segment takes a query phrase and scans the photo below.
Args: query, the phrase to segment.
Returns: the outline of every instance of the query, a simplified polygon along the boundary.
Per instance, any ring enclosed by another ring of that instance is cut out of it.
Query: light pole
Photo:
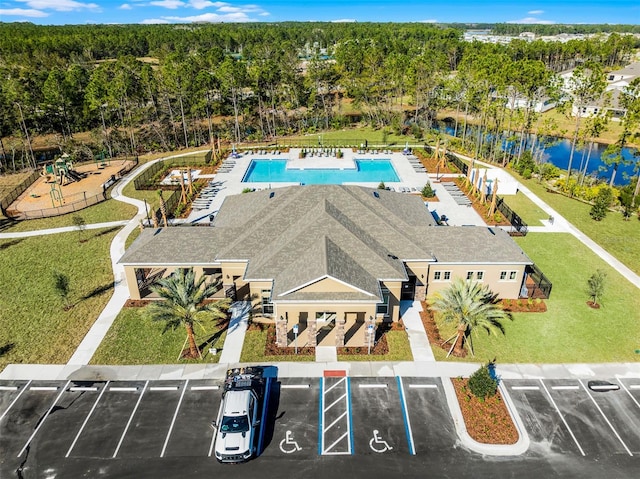
[[[299,327],[297,323],[293,326],[294,338],[294,352],[297,356],[297,340]]]
[[[368,333],[369,337],[368,344],[368,353],[370,356],[372,344],[374,339],[374,326],[373,324],[369,324],[368,327]]]

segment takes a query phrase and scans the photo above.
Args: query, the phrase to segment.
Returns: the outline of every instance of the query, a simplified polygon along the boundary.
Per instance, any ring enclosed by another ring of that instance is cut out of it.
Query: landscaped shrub
[[[426,184],[423,188],[421,193],[423,197],[428,198],[434,197],[435,193],[430,183],[426,183]]]
[[[489,369],[490,362],[480,367],[480,368],[470,376],[468,383],[469,388],[474,395],[479,398],[486,398],[496,395],[498,384],[497,380],[493,378]]]

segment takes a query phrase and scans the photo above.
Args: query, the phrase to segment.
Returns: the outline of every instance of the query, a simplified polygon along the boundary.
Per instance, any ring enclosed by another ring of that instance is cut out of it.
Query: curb
[[[455,425],[456,431],[462,444],[469,449],[480,454],[492,456],[517,456],[522,454],[528,450],[530,443],[528,435],[511,399],[506,390],[501,384],[498,386],[513,422],[519,434],[519,439],[515,444],[505,445],[498,445],[481,443],[473,439],[467,431],[463,416],[458,402],[454,387],[449,377],[441,377],[442,382],[449,409]]]

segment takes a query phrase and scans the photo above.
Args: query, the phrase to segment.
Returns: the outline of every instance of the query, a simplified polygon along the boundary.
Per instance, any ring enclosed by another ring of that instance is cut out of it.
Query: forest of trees
[[[112,156],[203,145],[218,136],[233,141],[273,139],[284,135],[345,126],[353,121],[352,111],[358,111],[358,119],[373,126],[421,136],[441,109],[462,111],[478,119],[482,131],[514,136],[536,129],[553,131],[553,124],[543,125],[532,107],[537,99],[558,94],[556,72],[589,64],[592,72],[624,64],[637,44],[635,37],[613,33],[600,39],[573,40],[566,43],[516,40],[507,45],[463,42],[463,29],[428,24],[322,23],[42,26],[25,23],[0,23],[0,153],[3,169],[26,166],[24,160],[15,164],[16,153],[22,153],[27,163],[35,163],[31,149],[31,137],[54,132],[57,146],[90,156],[102,150]],[[463,138],[468,147],[498,161],[497,137],[488,141],[479,132],[476,138]],[[79,145],[73,135],[90,130],[92,140]],[[526,108],[505,108],[505,103],[525,98]],[[340,99],[348,99],[353,106],[351,111],[340,110]],[[576,137],[589,137],[584,124]]]

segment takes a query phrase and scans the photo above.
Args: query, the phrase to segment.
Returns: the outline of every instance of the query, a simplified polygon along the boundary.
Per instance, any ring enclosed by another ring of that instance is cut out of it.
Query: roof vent
[[[374,190],[373,195],[375,198],[379,198],[380,196],[378,192],[376,190],[375,192]]]
[[[275,192],[271,192],[269,196],[269,198],[273,198],[275,196]]]

